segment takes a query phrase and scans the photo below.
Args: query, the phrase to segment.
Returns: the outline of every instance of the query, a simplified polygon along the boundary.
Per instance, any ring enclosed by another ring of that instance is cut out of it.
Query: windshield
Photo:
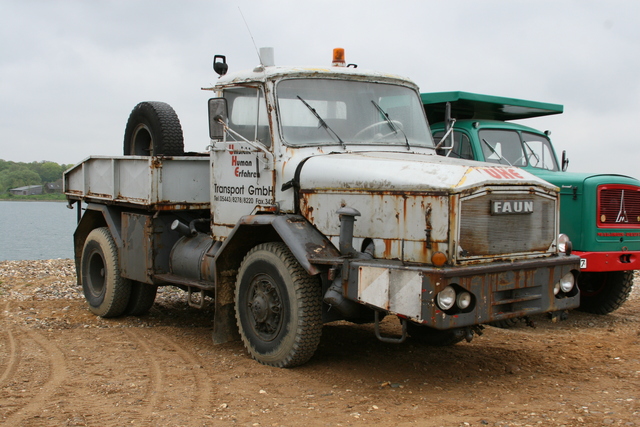
[[[276,88],[283,138],[289,145],[368,144],[432,147],[433,143],[419,98],[415,92],[409,88],[397,85],[366,82],[329,79],[291,79],[281,81]]]
[[[559,170],[552,150],[550,141],[544,136],[532,133],[526,132],[519,133],[512,130],[481,130],[479,134],[485,161],[521,167],[528,166],[536,168],[555,171]]]

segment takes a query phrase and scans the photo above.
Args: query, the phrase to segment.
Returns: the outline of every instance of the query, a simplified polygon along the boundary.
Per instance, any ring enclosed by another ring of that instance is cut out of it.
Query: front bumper
[[[554,295],[553,287],[564,275],[571,273],[578,278],[580,257],[561,255],[542,259],[513,262],[500,262],[470,266],[437,268],[429,266],[408,266],[396,261],[374,259],[370,260],[354,260],[349,263],[348,277],[343,277],[344,295],[353,300],[409,319],[442,330],[486,323],[499,320],[575,308],[579,306],[579,291],[577,285],[567,294],[561,293]],[[436,305],[435,296],[448,285],[472,294],[472,303],[468,309],[443,311]]]
[[[640,270],[640,252],[636,251],[595,252],[587,252],[574,250],[573,254],[578,255],[581,259],[581,271],[590,272],[621,271],[636,270]]]

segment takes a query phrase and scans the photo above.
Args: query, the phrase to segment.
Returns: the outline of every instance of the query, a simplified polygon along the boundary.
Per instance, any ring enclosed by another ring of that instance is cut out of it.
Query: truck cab
[[[450,158],[460,158],[518,167],[558,186],[560,190],[560,231],[571,238],[573,253],[581,257],[581,310],[599,314],[606,314],[620,307],[630,293],[633,281],[633,270],[640,269],[640,181],[629,176],[593,173],[567,173],[568,160],[564,151],[560,159],[547,133],[512,121],[563,113],[562,105],[462,92],[421,93],[424,107],[430,122],[433,136],[441,144],[437,153]]]

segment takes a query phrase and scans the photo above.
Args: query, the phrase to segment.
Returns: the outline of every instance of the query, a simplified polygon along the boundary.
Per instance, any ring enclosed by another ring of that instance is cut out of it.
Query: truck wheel
[[[135,106],[130,115],[125,129],[124,146],[124,155],[160,156],[178,156],[184,154],[183,134],[178,116],[170,105],[162,102],[142,102]]]
[[[456,344],[464,339],[464,334],[461,329],[439,330],[426,326],[410,322],[407,323],[407,333],[415,340],[431,346],[450,346]]]
[[[120,275],[117,247],[107,227],[95,229],[89,233],[84,245],[81,260],[81,280],[84,294],[91,312],[100,317],[115,317],[123,314],[128,304],[131,291],[131,282]]]
[[[579,277],[579,287],[581,294],[581,298],[579,310],[591,313],[604,315],[612,312],[619,308],[627,299],[632,289],[633,283],[633,271],[616,271],[614,272],[582,272]]]
[[[302,268],[285,244],[281,243],[267,243],[256,246],[245,256],[238,273],[235,294],[236,319],[240,334],[246,348],[254,359],[266,365],[278,367],[293,367],[304,363],[312,357],[319,343],[322,327],[321,310],[322,306],[321,287],[317,277],[311,276]]]
[[[517,325],[521,320],[521,318],[512,318],[490,322],[489,325],[492,326],[499,328],[505,329],[509,329]]]
[[[124,312],[125,315],[140,316],[147,313],[152,306],[155,300],[157,292],[157,286],[151,285],[136,281],[131,281],[131,291],[128,304]]]

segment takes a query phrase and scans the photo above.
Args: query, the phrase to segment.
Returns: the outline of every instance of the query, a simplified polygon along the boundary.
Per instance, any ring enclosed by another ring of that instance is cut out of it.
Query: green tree
[[[24,166],[15,165],[1,171],[0,172],[0,189],[2,193],[6,193],[10,189],[30,185],[37,185],[42,183],[40,176],[35,172]]]
[[[49,162],[45,161],[37,164],[35,171],[40,177],[42,183],[54,182],[61,178],[64,170],[63,166],[60,165],[54,162]]]

